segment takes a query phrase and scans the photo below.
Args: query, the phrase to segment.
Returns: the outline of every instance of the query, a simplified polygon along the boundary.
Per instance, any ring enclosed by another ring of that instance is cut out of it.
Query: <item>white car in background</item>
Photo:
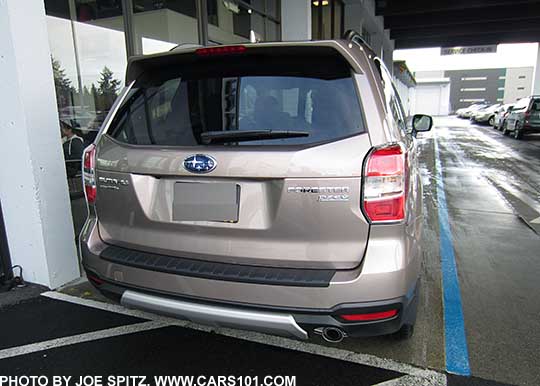
[[[473,112],[470,118],[471,120],[477,123],[486,123],[493,127],[496,112],[501,106],[501,104],[495,104],[490,106],[485,107]]]
[[[465,108],[457,109],[456,113],[459,118],[470,118],[471,114],[476,111],[487,106],[487,103],[483,102],[479,103],[473,104]]]
[[[504,104],[497,109],[492,126],[497,129],[501,131],[504,122],[512,110],[514,106],[514,104]]]

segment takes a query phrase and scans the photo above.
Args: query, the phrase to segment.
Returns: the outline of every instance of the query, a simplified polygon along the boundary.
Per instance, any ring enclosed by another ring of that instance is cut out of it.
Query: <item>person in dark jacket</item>
[[[81,165],[84,148],[84,140],[76,134],[76,131],[71,124],[64,121],[60,121],[61,132],[62,134],[63,151],[66,164],[66,168],[68,179],[76,176],[77,172],[81,170]]]

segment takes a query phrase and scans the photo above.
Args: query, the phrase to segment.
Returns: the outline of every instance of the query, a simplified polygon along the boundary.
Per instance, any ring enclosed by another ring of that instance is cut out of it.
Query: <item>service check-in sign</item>
[[[455,47],[441,47],[441,55],[455,55],[468,54],[491,53],[497,53],[497,45],[481,45],[479,46]]]

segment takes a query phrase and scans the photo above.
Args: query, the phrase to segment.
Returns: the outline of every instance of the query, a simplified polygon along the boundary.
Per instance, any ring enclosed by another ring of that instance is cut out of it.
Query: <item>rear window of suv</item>
[[[162,68],[158,71],[148,71],[139,78],[129,92],[112,121],[108,134],[119,141],[135,145],[186,146],[198,146],[204,144],[201,135],[206,132],[227,131],[299,131],[303,133],[302,137],[232,141],[218,145],[303,145],[336,140],[365,132],[359,99],[350,68],[343,58],[337,56],[265,57],[263,61],[255,56],[204,58],[192,65]]]

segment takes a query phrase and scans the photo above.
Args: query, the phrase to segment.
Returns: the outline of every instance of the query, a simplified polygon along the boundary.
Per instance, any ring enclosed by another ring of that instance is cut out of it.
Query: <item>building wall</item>
[[[532,94],[533,67],[520,67],[518,68],[508,68],[506,71],[506,75],[504,93],[504,103],[512,103],[520,99],[528,96]]]
[[[417,78],[418,83],[414,91],[414,103],[412,107],[412,114],[426,114],[434,116],[443,116],[449,114],[450,84],[448,81],[435,81],[419,82]]]
[[[436,71],[418,71],[414,73],[415,78],[416,80],[431,79],[437,79],[444,78],[444,71],[434,70]]]
[[[450,71],[445,71],[445,77],[450,78],[450,110],[453,112],[460,108],[466,107],[476,102],[484,102],[495,103],[503,101],[506,69],[497,69],[454,70]]]
[[[406,114],[409,116],[411,113],[411,103],[412,95],[411,90],[415,88],[409,87],[403,83],[403,82],[398,79],[394,77],[394,82],[395,86],[400,98],[404,109]]]

